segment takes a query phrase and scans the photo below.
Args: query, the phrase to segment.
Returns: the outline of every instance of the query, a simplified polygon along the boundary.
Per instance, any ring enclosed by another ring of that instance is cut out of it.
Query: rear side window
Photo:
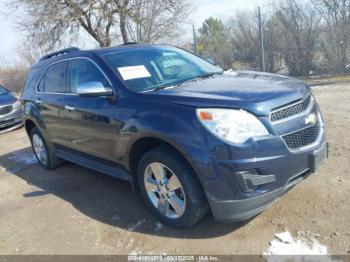
[[[46,72],[45,77],[44,77],[39,85],[39,89],[41,92],[58,93],[65,93],[66,91],[67,73],[68,63],[67,61],[63,61],[55,64],[49,67]]]
[[[103,84],[104,87],[110,87],[109,81],[107,79],[104,75],[96,65],[90,61],[86,59],[75,59],[71,61],[71,66],[70,70],[71,72],[70,83],[71,93],[76,93],[79,85],[82,85],[94,82],[98,82]]]
[[[26,90],[28,88],[33,89],[33,88],[37,83],[40,77],[42,71],[41,68],[32,68],[29,73],[27,79],[25,83],[24,90]]]

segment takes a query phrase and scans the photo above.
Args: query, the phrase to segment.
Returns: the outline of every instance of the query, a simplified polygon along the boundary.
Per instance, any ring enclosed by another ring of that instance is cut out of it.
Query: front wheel
[[[143,156],[140,162],[138,170],[138,180],[141,191],[151,212],[155,216],[165,225],[176,228],[188,228],[195,224],[207,213],[208,209],[206,198],[197,178],[192,170],[184,160],[175,152],[166,148],[157,148],[150,151]]]

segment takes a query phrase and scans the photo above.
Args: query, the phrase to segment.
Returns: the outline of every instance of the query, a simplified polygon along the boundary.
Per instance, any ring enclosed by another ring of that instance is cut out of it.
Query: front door
[[[69,141],[65,144],[69,144],[71,148],[94,156],[110,160],[115,161],[116,140],[120,129],[115,117],[117,112],[117,102],[115,97],[111,98],[106,97],[92,96],[85,97],[77,95],[78,86],[91,83],[100,83],[107,87],[111,87],[111,84],[96,64],[88,59],[80,58],[71,60],[70,69],[70,77],[69,83],[71,95],[66,97],[65,104],[65,121],[69,128]]]

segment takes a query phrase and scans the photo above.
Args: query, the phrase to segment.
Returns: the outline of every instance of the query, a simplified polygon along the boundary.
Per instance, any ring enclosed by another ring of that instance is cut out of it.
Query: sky
[[[195,6],[194,11],[190,16],[189,23],[184,25],[184,30],[190,38],[192,29],[191,24],[194,24],[196,28],[199,28],[202,23],[207,17],[212,16],[224,19],[228,18],[239,11],[253,11],[257,6],[266,4],[269,0],[197,0]],[[18,54],[16,50],[21,42],[23,42],[23,33],[16,31],[16,17],[10,16],[9,12],[3,4],[8,0],[0,0],[0,61],[3,59],[10,60]]]

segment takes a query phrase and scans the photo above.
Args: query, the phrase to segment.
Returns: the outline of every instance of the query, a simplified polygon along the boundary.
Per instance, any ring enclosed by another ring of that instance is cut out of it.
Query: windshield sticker
[[[122,77],[125,81],[135,79],[142,78],[146,78],[151,77],[151,75],[144,65],[140,65],[138,66],[133,66],[123,67],[119,67],[118,70]]]

